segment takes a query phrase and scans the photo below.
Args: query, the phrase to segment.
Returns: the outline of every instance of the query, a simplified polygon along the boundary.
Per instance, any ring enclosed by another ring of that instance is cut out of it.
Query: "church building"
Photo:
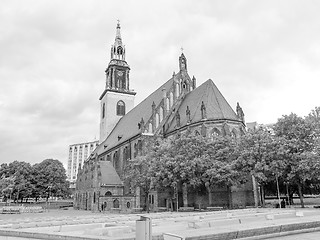
[[[145,208],[145,198],[149,199],[151,210],[169,209],[168,194],[151,191],[148,196],[143,196],[139,189],[133,190],[124,182],[124,167],[127,161],[141,154],[144,145],[148,139],[154,136],[160,136],[165,138],[189,131],[190,134],[208,136],[220,135],[224,136],[229,135],[237,137],[245,133],[245,123],[243,111],[238,103],[235,112],[230,106],[213,81],[209,79],[198,87],[196,78],[189,76],[186,56],[182,53],[179,57],[179,69],[170,79],[166,81],[138,105],[134,106],[134,100],[136,93],[130,89],[130,68],[125,58],[126,50],[123,44],[120,31],[120,24],[117,23],[115,41],[110,50],[111,54],[111,59],[105,71],[106,75],[105,87],[99,99],[101,108],[100,121],[100,136],[99,145],[86,161],[78,173],[74,203],[74,208],[96,211],[112,211],[131,212],[137,209]],[[251,181],[240,188],[233,187],[230,189],[217,189],[201,199],[202,206],[227,206],[231,202],[233,207],[243,207],[254,204],[254,185]],[[181,201],[178,207],[186,207],[195,206],[196,198],[193,193],[179,192]]]

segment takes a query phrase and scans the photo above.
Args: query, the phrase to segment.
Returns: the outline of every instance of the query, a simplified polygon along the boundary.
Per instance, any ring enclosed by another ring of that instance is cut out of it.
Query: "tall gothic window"
[[[105,116],[105,103],[103,103],[102,114],[102,118],[106,117]]]
[[[173,105],[173,92],[170,92],[170,109]]]
[[[117,115],[121,116],[125,115],[125,104],[121,99],[119,102],[118,100],[117,106],[117,110],[116,108],[117,114]]]

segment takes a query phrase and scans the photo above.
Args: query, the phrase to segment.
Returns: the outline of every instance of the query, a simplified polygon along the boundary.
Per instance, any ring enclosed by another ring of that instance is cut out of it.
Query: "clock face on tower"
[[[123,76],[123,72],[119,70],[118,69],[117,74],[119,77]]]
[[[126,88],[125,84],[126,86],[125,81],[125,72],[120,70],[117,70],[116,73],[116,77],[117,87],[121,89],[125,89]]]

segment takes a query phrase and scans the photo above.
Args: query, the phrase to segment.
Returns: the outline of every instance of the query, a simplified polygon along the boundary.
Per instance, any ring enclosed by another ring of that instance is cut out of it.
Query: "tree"
[[[14,186],[14,181],[15,181],[14,177],[7,177],[3,176],[0,180],[0,190],[1,192],[4,197],[4,201],[8,201],[7,200],[9,196],[10,200],[11,200],[12,191]]]
[[[33,185],[31,184],[32,174],[32,167],[30,163],[15,161],[11,163],[9,163],[9,174],[10,176],[14,176],[15,179],[13,191],[13,195],[15,196],[15,201],[21,199],[21,202],[24,197],[28,197],[32,193]]]
[[[216,136],[211,139],[207,139],[206,149],[205,156],[203,160],[205,164],[205,170],[202,176],[202,179],[205,183],[207,188],[210,195],[210,189],[215,186],[226,186],[229,196],[229,207],[232,208],[231,193],[231,186],[236,186],[244,183],[248,180],[249,172],[244,169],[239,165],[237,161],[239,155],[238,146],[237,148],[238,143],[236,139],[232,137],[226,137]],[[211,198],[209,195],[209,205],[211,200]]]
[[[313,151],[315,142],[315,138],[313,126],[311,122],[299,117],[296,114],[292,113],[289,115],[285,115],[276,122],[274,129],[277,136],[283,137],[288,141],[285,147],[289,150],[286,156],[286,169],[284,174],[288,180],[292,183],[297,185],[301,204],[301,207],[304,207],[303,194],[302,188],[306,180],[309,179],[309,172],[311,169],[309,164],[307,159],[306,161],[306,156],[311,156],[307,153]]]
[[[315,109],[313,109],[305,119],[312,127],[313,131],[314,141],[314,150],[313,150],[319,157],[320,155],[320,107],[315,107]]]
[[[239,145],[239,157],[237,161],[240,166],[238,167],[254,176],[255,180],[260,184],[262,205],[264,206],[265,202],[264,200],[265,194],[265,185],[270,182],[278,181],[278,177],[281,176],[285,168],[286,164],[284,160],[287,153],[285,146],[285,139],[280,137],[273,136],[265,129],[261,127],[258,129],[253,131],[249,131],[247,134],[241,137]]]
[[[2,163],[0,166],[0,177],[9,177],[9,167],[7,163]]]
[[[147,156],[138,156],[132,160],[128,160],[128,162],[125,167],[125,173],[126,173],[124,177],[125,181],[130,183],[132,189],[136,190],[138,187],[142,191],[145,196],[145,204],[147,212],[149,212],[149,205],[148,196],[152,186],[151,187],[152,181],[152,177],[149,170],[151,168],[150,163],[152,163],[148,160]]]
[[[69,184],[67,180],[66,173],[62,163],[60,161],[52,159],[46,159],[40,163],[33,165],[33,183],[35,186],[34,197],[44,196],[48,199],[52,195],[56,196],[60,196],[64,197],[70,194],[69,189]]]
[[[202,177],[204,170],[205,163],[203,159],[205,152],[206,143],[204,138],[200,136],[196,137],[187,135],[176,135],[178,136],[161,141],[157,147],[153,149],[152,154],[150,154],[150,159],[152,159],[152,165],[151,170],[158,188],[172,189],[172,199],[176,198],[177,204],[178,207],[178,191],[183,187],[186,192],[190,188],[195,189],[203,184]]]
[[[32,186],[30,182],[32,177],[31,172],[31,168],[32,168],[30,164],[25,162],[14,161],[8,164],[2,164],[0,170],[0,174],[4,177],[9,178],[9,177],[13,179],[13,182],[11,188],[10,194],[15,200],[22,199],[27,196],[30,195],[30,189],[32,189]]]

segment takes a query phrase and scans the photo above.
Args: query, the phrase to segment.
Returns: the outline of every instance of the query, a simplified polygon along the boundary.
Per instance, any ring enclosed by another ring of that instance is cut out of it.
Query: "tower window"
[[[116,108],[117,112],[117,115],[121,116],[125,115],[125,103],[121,100],[119,102],[118,100],[117,106],[117,110]]]
[[[122,47],[119,46],[117,49],[117,54],[120,55],[123,53]]]
[[[103,103],[102,114],[102,118],[106,117],[105,116],[105,103]]]

